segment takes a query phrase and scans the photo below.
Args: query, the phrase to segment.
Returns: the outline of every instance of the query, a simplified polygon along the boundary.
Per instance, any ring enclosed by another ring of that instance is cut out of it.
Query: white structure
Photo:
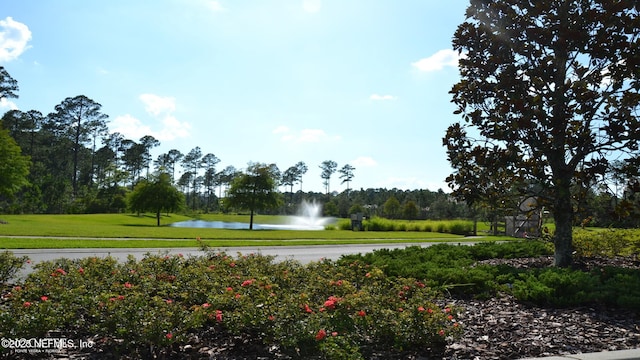
[[[506,216],[505,219],[506,235],[522,238],[537,237],[541,236],[542,220],[542,207],[538,205],[536,198],[530,197],[520,203],[517,216]]]

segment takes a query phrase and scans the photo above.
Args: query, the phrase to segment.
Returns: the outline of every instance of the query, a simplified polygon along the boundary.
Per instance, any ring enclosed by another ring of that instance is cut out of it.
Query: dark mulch
[[[634,311],[591,307],[569,308],[544,308],[518,302],[512,297],[507,295],[483,301],[450,299],[454,305],[464,309],[459,318],[465,332],[462,338],[448,345],[445,355],[445,359],[516,359],[526,357],[537,357],[640,348],[640,315]],[[640,269],[640,263],[636,257],[628,257],[577,259],[574,266],[579,269],[588,270],[599,267],[610,266]],[[553,257],[538,257],[519,259],[494,259],[481,262],[487,264],[504,264],[519,268],[540,268],[552,266]]]
[[[561,309],[536,307],[520,303],[507,295],[485,301],[469,300],[452,300],[455,305],[464,309],[458,320],[463,324],[464,336],[447,347],[444,359],[516,359],[526,357],[536,357],[629,349],[640,347],[640,320],[636,312],[590,308],[575,308]]]
[[[457,320],[463,325],[464,333],[461,339],[449,342],[443,352],[431,352],[393,354],[376,352],[370,354],[371,359],[447,359],[451,360],[466,359],[513,359],[640,348],[640,315],[634,311],[593,307],[567,308],[545,308],[519,302],[510,296],[505,295],[486,300],[449,298],[443,300],[443,304],[453,305],[462,310]],[[257,339],[244,339],[213,331],[193,335],[187,345],[171,349],[169,354],[161,354],[159,358],[178,359],[291,359],[276,347],[261,345]],[[577,268],[588,270],[595,267],[610,266],[640,269],[640,263],[636,257],[603,258],[579,259],[576,263]],[[539,268],[552,266],[553,260],[550,256],[524,259],[493,259],[482,262],[492,264],[504,264],[521,268]],[[52,359],[86,359],[121,358],[106,347],[98,347],[85,353],[55,354]],[[149,356],[145,354],[136,354],[123,357],[129,359]],[[301,358],[317,358],[313,356],[301,356]]]

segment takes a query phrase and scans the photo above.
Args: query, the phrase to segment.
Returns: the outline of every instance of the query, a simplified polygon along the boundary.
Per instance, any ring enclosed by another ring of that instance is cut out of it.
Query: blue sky
[[[196,146],[220,158],[219,170],[230,164],[241,170],[250,162],[276,163],[282,171],[302,160],[310,169],[303,178],[303,191],[323,191],[319,165],[324,159],[338,162],[338,169],[348,163],[356,168],[351,188],[447,189],[444,180],[451,170],[441,140],[449,124],[459,120],[448,92],[459,77],[451,42],[455,29],[463,21],[467,1],[395,0],[139,0],[81,1],[5,0],[0,8],[0,63],[19,84],[19,98],[0,103],[0,114],[14,108],[50,113],[65,98],[84,94],[102,105],[103,112],[109,116],[109,128],[133,140],[152,134],[162,145],[152,151],[156,155],[175,148],[186,154]],[[331,190],[342,191],[346,188],[335,173],[331,181]]]

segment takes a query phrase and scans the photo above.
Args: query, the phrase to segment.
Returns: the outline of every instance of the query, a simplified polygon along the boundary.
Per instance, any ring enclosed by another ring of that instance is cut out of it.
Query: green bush
[[[566,306],[585,306],[598,305],[640,310],[640,270],[613,268],[598,268],[588,272],[576,269],[545,268],[541,269],[518,269],[505,265],[476,265],[477,261],[495,258],[510,258],[533,257],[553,254],[553,250],[547,242],[526,240],[500,243],[482,243],[471,246],[459,246],[444,244],[422,248],[417,246],[391,250],[383,249],[362,255],[351,255],[342,257],[338,263],[358,261],[380,268],[390,277],[411,277],[419,279],[430,287],[456,295],[482,298],[495,295],[499,292],[511,292],[517,299],[541,305]]]
[[[511,241],[499,243],[493,242],[485,242],[479,243],[469,248],[470,254],[471,257],[476,260],[484,260],[496,258],[503,258],[508,259],[519,258],[536,257],[546,255],[553,255],[554,251],[552,245],[546,242],[540,241],[533,241],[527,240],[525,241]]]
[[[457,220],[450,223],[449,228],[449,232],[453,234],[460,235],[468,235],[472,233],[473,231],[473,224],[468,222],[469,221],[463,221]]]
[[[577,255],[586,257],[597,256],[604,256],[608,257],[632,254],[638,250],[638,244],[640,244],[640,235],[637,231],[616,229],[611,229],[593,230],[589,229],[585,230],[580,229],[573,232],[573,244]]]
[[[597,305],[609,307],[616,307],[640,310],[640,271],[628,269],[610,268],[597,269],[589,272],[568,269],[546,268],[520,273],[513,283],[513,293],[518,299],[542,305],[565,306]]]
[[[29,259],[27,256],[17,257],[11,251],[0,252],[0,283],[5,283],[11,279],[23,268],[25,264]]]
[[[473,232],[473,222],[465,220],[431,221],[415,221],[393,220],[378,217],[374,217],[363,221],[364,230],[369,231],[419,231],[430,232],[435,231],[441,233],[448,233],[460,235],[467,235]],[[344,229],[350,229],[350,221],[346,222],[339,222],[339,228]]]
[[[363,229],[366,231],[399,231],[422,232],[433,232],[448,233],[460,235],[470,235],[473,231],[473,222],[465,220],[433,221],[417,221],[395,220],[377,217],[372,217],[363,221]],[[335,227],[340,230],[351,230],[351,219],[339,219]]]

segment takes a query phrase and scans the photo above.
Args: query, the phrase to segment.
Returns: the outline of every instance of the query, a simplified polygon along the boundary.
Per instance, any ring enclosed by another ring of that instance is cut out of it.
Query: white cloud
[[[285,126],[279,126],[272,131],[273,135],[274,134],[280,135],[280,139],[284,142],[305,143],[315,143],[337,141],[341,139],[341,137],[337,135],[331,135],[327,134],[324,130],[320,129],[303,129],[299,131],[293,130]]]
[[[303,0],[302,5],[303,10],[308,13],[314,13],[319,12],[322,6],[322,1],[320,0]]]
[[[162,97],[151,94],[142,94],[139,98],[143,101],[146,110],[160,126],[160,130],[156,130],[151,126],[144,124],[143,122],[129,114],[116,117],[113,121],[111,126],[112,132],[118,132],[131,139],[138,139],[146,135],[150,135],[161,141],[169,141],[178,138],[184,138],[190,136],[191,125],[187,122],[180,122],[172,113],[175,109],[175,99],[171,97]]]
[[[211,0],[205,0],[204,3],[204,5],[212,11],[215,12],[221,12],[226,11],[226,10],[220,2],[221,1]]]
[[[450,49],[445,49],[437,52],[433,55],[429,57],[421,59],[411,64],[414,67],[423,72],[428,72],[441,70],[445,67],[457,67],[460,58],[464,58],[464,54],[459,54],[455,51]]]
[[[361,156],[350,162],[356,167],[372,167],[377,166],[377,163],[373,158],[365,156]]]
[[[145,104],[145,110],[152,115],[157,116],[163,113],[169,113],[175,111],[175,99],[171,97],[162,97],[157,95],[151,94],[141,94],[139,97],[141,101]]]
[[[181,122],[171,115],[167,115],[162,119],[163,128],[156,137],[160,140],[172,140],[176,138],[184,138],[190,136],[191,125],[186,122]]]
[[[141,121],[129,114],[126,114],[121,116],[116,117],[111,123],[111,132],[118,132],[122,134],[127,138],[138,139],[146,135],[149,135],[153,132],[149,126],[143,124]]]
[[[302,129],[299,136],[297,141],[307,143],[312,142],[316,143],[322,141],[322,140],[327,138],[328,136],[324,130],[318,129]]]
[[[5,98],[1,98],[0,101],[0,110],[4,109],[8,111],[9,110],[18,110],[18,109],[17,105],[13,102]]]
[[[391,100],[395,100],[398,98],[395,96],[391,95],[387,95],[371,94],[369,98],[370,100],[379,101]]]
[[[281,134],[285,133],[285,134],[289,132],[291,130],[286,126],[280,125],[282,126],[279,126],[271,132],[274,134]]]
[[[31,32],[25,24],[15,21],[14,21],[12,17],[8,17],[4,20],[0,20],[0,61],[6,61],[6,62],[17,59],[23,52],[29,48],[28,43],[31,39]]]

